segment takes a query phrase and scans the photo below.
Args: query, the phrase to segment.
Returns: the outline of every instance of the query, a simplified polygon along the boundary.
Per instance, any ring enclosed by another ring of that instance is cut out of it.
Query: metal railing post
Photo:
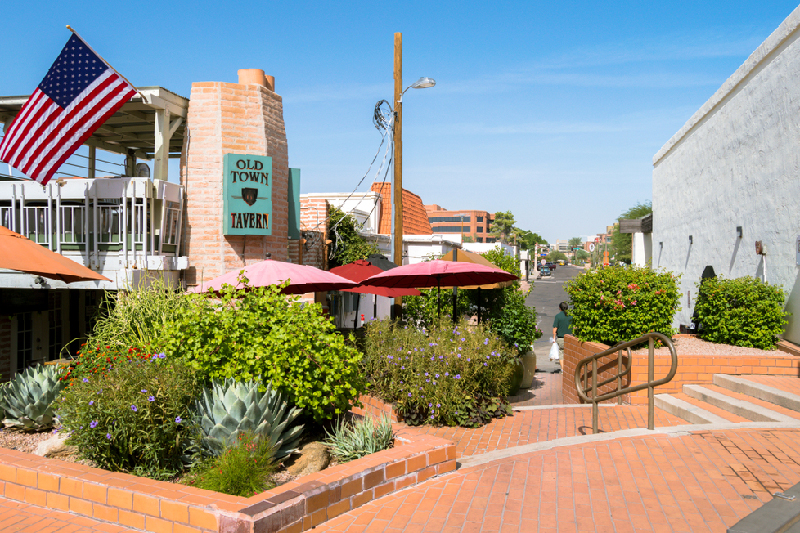
[[[618,352],[618,362],[617,385],[617,392],[622,391],[622,371],[623,367],[622,366],[622,351],[621,348]],[[623,400],[622,395],[618,395],[618,405],[623,405]]]
[[[649,337],[648,342],[649,351],[648,360],[648,381],[650,385],[648,388],[648,430],[654,430],[654,389],[653,383],[654,379],[654,342],[653,337]]]
[[[593,403],[592,412],[592,424],[593,434],[596,434],[598,430],[598,418],[599,410],[597,400],[597,360],[593,358],[592,365],[592,405]]]

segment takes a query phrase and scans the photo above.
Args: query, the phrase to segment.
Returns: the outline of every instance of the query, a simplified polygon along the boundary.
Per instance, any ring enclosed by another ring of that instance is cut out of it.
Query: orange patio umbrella
[[[50,250],[7,228],[0,226],[0,268],[14,270],[30,274],[37,275],[69,283],[77,281],[112,281],[107,278],[76,262]]]

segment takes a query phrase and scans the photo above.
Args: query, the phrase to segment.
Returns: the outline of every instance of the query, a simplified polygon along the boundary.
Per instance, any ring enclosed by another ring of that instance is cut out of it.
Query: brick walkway
[[[544,532],[723,531],[771,498],[770,492],[786,489],[800,481],[800,430],[731,430],[716,432],[700,432],[678,437],[658,435],[584,444],[525,454],[459,471],[375,501],[320,526],[318,531],[355,533],[362,532]]]
[[[506,399],[514,406],[553,405],[563,404],[562,389],[562,377],[560,373],[555,374],[540,372],[536,372],[532,386],[529,389],[515,396],[511,396]]]
[[[133,530],[60,511],[56,511],[28,504],[0,498],[0,532],[58,533],[88,533],[93,532],[116,533],[136,533],[140,530]]]
[[[514,416],[494,420],[481,428],[440,427],[436,428],[425,426],[413,428],[417,431],[447,439],[455,443],[457,447],[457,458],[474,455],[521,445],[552,440],[559,438],[591,434],[591,406],[583,406],[521,411],[515,412]],[[647,406],[604,406],[600,405],[599,414],[599,430],[604,432],[647,427]],[[663,427],[687,424],[683,420],[656,408],[655,426]]]

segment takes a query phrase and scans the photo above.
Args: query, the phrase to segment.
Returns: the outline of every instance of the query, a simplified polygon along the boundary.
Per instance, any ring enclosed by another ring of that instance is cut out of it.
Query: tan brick
[[[216,531],[218,527],[216,515],[198,508],[190,507],[189,510],[189,524],[193,526]]]
[[[386,479],[392,479],[406,474],[406,461],[402,460],[388,465],[385,468],[385,475]]]
[[[88,517],[92,517],[92,503],[88,501],[84,500],[80,498],[70,497],[69,504],[69,510],[72,512],[83,515]]]
[[[330,499],[330,495],[328,489],[318,494],[307,498],[306,503],[306,514],[312,514],[316,511],[327,507],[329,503]]]
[[[154,533],[173,533],[173,523],[159,518],[148,516],[145,519],[145,529]]]
[[[369,489],[374,487],[381,483],[385,480],[384,473],[384,469],[380,469],[364,476],[364,488]]]
[[[83,482],[77,479],[65,477],[61,479],[60,486],[60,492],[66,495],[79,498],[82,497],[83,489]]]
[[[45,508],[47,499],[46,497],[47,493],[44,491],[30,487],[27,487],[25,491],[25,502]]]
[[[428,466],[426,454],[420,454],[407,459],[407,472],[411,472],[415,471],[420,470]]]
[[[381,497],[394,491],[395,487],[395,482],[391,481],[384,484],[378,486],[374,488],[374,498],[377,499]]]
[[[200,529],[188,526],[181,524],[173,524],[173,533],[202,533]]]
[[[37,487],[42,490],[56,492],[59,490],[59,485],[60,477],[52,474],[40,472],[39,471],[37,479]]]
[[[64,511],[69,511],[69,497],[64,495],[50,492],[46,494],[46,508]]]
[[[27,487],[37,487],[37,471],[23,468],[17,468],[16,481],[18,484],[23,485]]]
[[[113,487],[108,487],[107,501],[108,505],[128,510],[132,510],[132,499],[133,493],[129,491],[120,489]]]
[[[99,504],[93,504],[93,516],[95,519],[107,522],[118,522],[118,517],[119,509],[105,505]]]
[[[25,501],[25,491],[26,487],[16,484],[17,483],[6,482],[5,487],[4,495],[6,498],[18,501]]]
[[[165,500],[161,500],[161,517],[170,521],[188,524],[189,522],[188,505],[180,503]]]
[[[315,527],[319,525],[324,522],[327,518],[327,514],[326,509],[320,509],[313,513],[310,513],[311,527]]]
[[[363,486],[362,479],[360,477],[356,479],[345,483],[341,487],[340,494],[340,498],[345,499],[350,497],[361,492]]]
[[[351,509],[349,500],[343,500],[331,505],[327,509],[327,518],[331,519],[339,515],[349,511]]]
[[[374,490],[370,489],[352,497],[352,508],[354,509],[363,505],[367,503],[373,499],[373,491]]]
[[[107,500],[106,496],[107,494],[107,486],[93,483],[83,483],[83,498],[98,503],[105,504]]]
[[[133,496],[133,511],[150,515],[156,517],[160,516],[160,512],[159,499],[151,496],[135,493]]]
[[[118,520],[120,524],[130,527],[138,529],[144,529],[145,525],[145,517],[139,514],[120,509],[118,513]]]

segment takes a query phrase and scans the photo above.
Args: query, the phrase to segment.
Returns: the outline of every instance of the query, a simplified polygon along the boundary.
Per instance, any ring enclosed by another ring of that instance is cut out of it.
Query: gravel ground
[[[14,429],[4,428],[0,430],[0,447],[10,449],[16,450],[28,453],[32,453],[36,448],[39,442],[46,440],[53,436],[52,430],[38,433],[27,433]]]
[[[746,356],[755,356],[760,355],[764,356],[785,355],[785,353],[777,350],[766,351],[757,348],[730,346],[732,345],[710,343],[697,337],[678,337],[672,340],[678,356],[695,355]],[[669,350],[665,347],[655,349],[655,354],[660,355],[669,355]],[[642,353],[644,354],[648,353],[648,348],[646,347],[632,352],[638,354]]]

